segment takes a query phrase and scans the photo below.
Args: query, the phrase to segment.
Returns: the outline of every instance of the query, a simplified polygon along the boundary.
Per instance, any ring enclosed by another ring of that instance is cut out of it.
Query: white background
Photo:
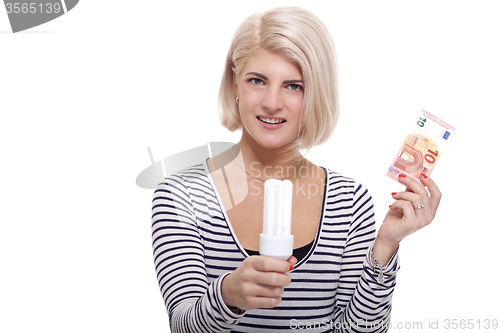
[[[332,139],[307,154],[314,163],[353,177],[367,186],[374,197],[379,225],[392,201],[390,193],[404,188],[384,175],[418,112],[422,107],[458,128],[433,174],[444,195],[438,215],[432,224],[401,242],[401,268],[393,300],[392,324],[421,322],[426,333],[429,321],[438,321],[442,330],[446,319],[474,319],[477,331],[477,320],[500,319],[498,276],[498,139],[500,75],[500,9],[497,1],[307,1],[268,1],[227,2],[191,1],[172,3],[165,1],[83,1],[65,16],[23,33],[12,34],[6,13],[0,8],[0,137],[1,141],[0,278],[0,332],[168,332],[168,319],[156,281],[150,240],[150,210],[153,191],[140,188],[134,183],[138,174],[151,163],[146,147],[152,147],[155,160],[213,141],[237,142],[241,132],[230,133],[218,124],[217,97],[223,64],[232,34],[240,22],[249,14],[282,5],[297,5],[307,8],[320,17],[330,29],[336,45],[339,62],[341,117]]]

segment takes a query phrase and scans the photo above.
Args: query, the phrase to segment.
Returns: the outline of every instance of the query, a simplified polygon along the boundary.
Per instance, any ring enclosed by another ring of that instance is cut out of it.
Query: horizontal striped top
[[[325,168],[325,188],[323,202],[323,210],[316,237],[310,251],[290,272],[291,284],[285,287],[281,303],[273,309],[257,309],[235,314],[224,304],[221,293],[221,281],[226,275],[235,270],[248,255],[235,236],[205,161],[201,164],[190,167],[169,176],[158,187],[154,194],[152,213],[152,236],[154,260],[159,285],[167,310],[172,332],[280,332],[301,329],[318,332],[386,332],[390,317],[392,293],[396,282],[396,274],[399,268],[398,250],[382,270],[384,278],[382,283],[377,282],[378,274],[370,260],[371,247],[375,238],[375,223],[372,199],[367,189],[355,181]]]

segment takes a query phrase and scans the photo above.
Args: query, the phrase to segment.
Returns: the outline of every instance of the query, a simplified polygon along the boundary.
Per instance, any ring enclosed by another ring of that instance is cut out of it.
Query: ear
[[[236,75],[234,71],[233,70],[232,74],[233,90],[236,98],[238,95],[238,87]]]
[[[236,91],[238,87],[237,82],[236,74],[235,73],[233,69],[232,74],[232,76],[233,86],[235,90]]]

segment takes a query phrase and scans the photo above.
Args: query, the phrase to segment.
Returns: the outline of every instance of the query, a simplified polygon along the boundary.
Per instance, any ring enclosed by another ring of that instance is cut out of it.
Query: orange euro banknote
[[[450,137],[456,129],[452,126],[424,110],[422,110],[421,114],[414,124],[409,134],[406,138],[388,171],[386,175],[397,181],[400,172],[419,181],[420,175],[423,174],[430,176],[446,145]]]

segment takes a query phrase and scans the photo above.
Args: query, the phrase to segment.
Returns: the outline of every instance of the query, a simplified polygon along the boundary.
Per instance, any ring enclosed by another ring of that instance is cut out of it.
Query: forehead
[[[278,79],[280,78],[293,79],[302,79],[301,69],[295,62],[281,55],[264,50],[259,50],[254,56],[249,57],[241,73],[244,77],[249,72],[257,72],[268,76],[272,76]]]

